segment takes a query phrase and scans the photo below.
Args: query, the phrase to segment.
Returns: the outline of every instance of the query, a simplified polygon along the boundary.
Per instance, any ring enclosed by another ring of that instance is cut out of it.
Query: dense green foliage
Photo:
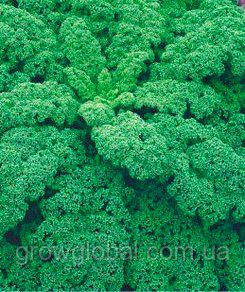
[[[244,247],[245,233],[245,180],[244,123],[245,41],[244,10],[232,0],[40,0],[0,0],[0,263],[0,291],[52,291],[56,290],[91,291],[245,291]],[[189,257],[184,253],[188,247],[192,252]]]

